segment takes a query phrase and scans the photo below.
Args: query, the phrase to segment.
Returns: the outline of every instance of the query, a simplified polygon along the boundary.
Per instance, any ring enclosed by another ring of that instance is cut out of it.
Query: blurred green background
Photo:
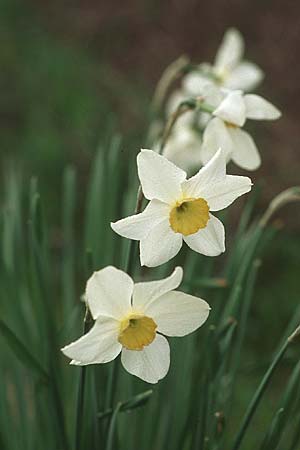
[[[294,1],[240,0],[204,2],[194,0],[162,2],[158,0],[146,1],[43,1],[0,0],[0,51],[1,85],[0,108],[1,160],[2,180],[6,179],[11,171],[17,174],[25,185],[33,175],[37,176],[49,227],[52,248],[59,253],[61,230],[59,223],[62,207],[62,175],[65,167],[70,164],[76,168],[79,188],[76,210],[76,232],[79,238],[82,232],[84,201],[88,178],[99,143],[105,147],[114,133],[121,135],[123,159],[131,158],[134,172],[134,155],[144,143],[149,117],[149,106],[155,85],[165,67],[180,55],[186,53],[196,62],[212,60],[225,30],[230,26],[236,26],[246,38],[246,56],[262,67],[267,76],[259,92],[277,105],[283,112],[283,117],[277,123],[261,124],[256,127],[257,141],[263,155],[263,167],[252,177],[255,182],[262,180],[262,190],[256,213],[262,211],[276,193],[300,182],[299,102],[300,90],[300,66],[298,52],[300,44],[300,8]],[[240,375],[237,396],[241,411],[252,394],[281,335],[293,312],[299,304],[300,290],[300,205],[294,204],[283,209],[279,215],[284,229],[266,250],[255,291],[244,361],[245,368],[252,367]],[[285,380],[282,372],[268,391],[257,426],[261,426],[262,417],[270,417],[270,409]],[[78,294],[84,289],[81,284]]]

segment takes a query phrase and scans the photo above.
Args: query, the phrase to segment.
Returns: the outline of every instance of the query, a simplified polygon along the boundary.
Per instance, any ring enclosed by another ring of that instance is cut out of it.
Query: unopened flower
[[[272,104],[260,96],[252,94],[248,94],[244,95],[241,91],[232,91],[228,93],[223,90],[219,90],[219,101],[213,106],[217,106],[211,115],[215,116],[209,122],[203,134],[203,141],[201,149],[201,159],[204,164],[212,158],[218,148],[222,148],[225,152],[227,161],[231,159],[240,167],[247,170],[255,170],[260,166],[261,160],[259,153],[254,141],[249,133],[241,129],[244,125],[247,119],[258,120],[273,120],[278,119],[281,115],[280,111]]]
[[[112,362],[121,352],[121,360],[124,367],[127,371],[149,383],[156,383],[167,374],[170,363],[170,350],[168,342],[164,336],[184,336],[196,330],[205,322],[209,314],[210,307],[204,300],[175,290],[181,284],[183,272],[178,266],[170,277],[159,281],[135,283],[126,273],[111,266],[94,273],[87,282],[86,293],[87,303],[95,323],[89,332],[74,342],[64,347],[61,351],[72,360],[70,364],[83,365]]]
[[[184,90],[190,95],[195,96],[202,94],[207,85],[217,85],[229,89],[240,89],[244,91],[251,91],[260,83],[263,78],[263,72],[256,64],[243,60],[244,50],[244,41],[242,36],[238,30],[231,28],[225,34],[218,51],[213,65],[206,63],[199,66],[199,71],[193,71],[184,78],[183,83]]]
[[[140,256],[141,264],[152,267],[165,263],[178,253],[184,241],[194,251],[209,256],[215,256],[225,251],[225,235],[223,223],[210,212],[221,210],[228,207],[236,198],[251,190],[251,180],[247,177],[226,175],[226,162],[224,153],[220,150],[193,178],[187,179],[187,174],[164,157],[150,150],[142,150],[137,157],[138,172],[144,195],[150,202],[142,213],[128,217],[111,224],[113,230],[122,236],[140,241]]]

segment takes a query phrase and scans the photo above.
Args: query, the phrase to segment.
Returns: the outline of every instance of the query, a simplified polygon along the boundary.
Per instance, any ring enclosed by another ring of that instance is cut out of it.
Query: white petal
[[[214,216],[210,214],[210,218],[206,227],[206,228],[199,230],[197,233],[184,237],[184,240],[191,249],[197,252],[207,256],[216,256],[220,254],[225,251],[225,232],[224,227],[221,221]]]
[[[172,291],[165,294],[150,304],[146,311],[146,315],[152,318],[158,326],[157,330],[167,336],[184,336],[194,331],[204,323],[208,317],[210,309],[209,305],[202,299],[177,291]]]
[[[232,160],[240,167],[247,170],[255,170],[259,167],[261,163],[261,159],[257,148],[251,136],[246,132],[240,129],[229,128],[229,132],[231,136],[234,147],[232,155]]]
[[[208,103],[211,107],[216,108],[217,108],[224,99],[226,97],[227,93],[225,90],[214,84],[210,84],[212,85],[207,86],[203,95],[202,95],[206,103]]]
[[[213,115],[220,118],[226,122],[239,126],[243,126],[245,122],[246,118],[246,108],[244,100],[241,91],[231,91],[225,98],[218,107],[214,110]]]
[[[86,291],[86,298],[93,317],[95,319],[101,315],[112,317],[118,319],[127,314],[131,306],[131,298],[133,291],[133,280],[124,272],[111,266],[107,266],[107,267],[94,273],[87,282]]]
[[[150,202],[142,213],[125,218],[111,224],[111,228],[118,234],[124,237],[135,240],[140,240],[148,234],[152,227],[164,219],[169,213],[169,206],[165,203],[161,202],[157,200],[150,201]]]
[[[224,82],[224,86],[229,89],[239,89],[247,92],[252,90],[257,87],[257,85],[261,82],[264,77],[262,70],[255,64],[247,61],[244,61],[237,65],[237,67],[232,70],[229,75]]]
[[[250,178],[244,176],[240,176],[226,175],[226,178],[224,180],[214,184],[208,185],[202,189],[199,193],[199,197],[204,198],[207,202],[211,211],[216,211],[221,210],[229,206],[236,199],[240,196],[250,191],[252,184]]]
[[[83,365],[108,362],[116,358],[121,351],[122,345],[118,342],[119,322],[110,318],[100,318],[95,323],[91,330],[86,334],[74,342],[62,348],[62,352],[74,361],[70,362],[75,365]]]
[[[163,155],[179,167],[188,172],[191,168],[196,168],[198,169],[201,164],[200,156],[201,144],[201,136],[189,126],[185,125],[177,125],[173,133],[169,139],[164,149]],[[185,115],[181,116],[184,117]]]
[[[136,376],[149,383],[155,384],[161,379],[165,377],[169,369],[170,363],[170,350],[168,342],[163,336],[157,334],[153,342],[142,350],[138,351],[134,351],[123,348],[121,356],[121,360],[124,367],[129,373]]]
[[[277,119],[281,116],[281,112],[271,103],[266,100],[262,97],[254,94],[248,94],[244,96],[246,108],[246,112],[247,118],[257,120],[273,120]]]
[[[147,236],[140,241],[140,256],[141,264],[150,267],[155,267],[168,261],[174,257],[179,251],[182,245],[182,235],[173,231],[170,226],[168,219],[158,224],[151,230]]]
[[[204,94],[209,87],[213,85],[213,83],[212,79],[196,71],[195,71],[188,73],[183,79],[182,83],[184,91],[186,92],[186,96],[199,96]]]
[[[172,274],[168,277],[162,280],[147,282],[136,283],[134,286],[133,297],[133,308],[143,311],[154,301],[158,298],[170,291],[176,289],[180,284],[182,280],[183,275],[183,271],[181,267],[176,267]]]
[[[168,203],[170,203],[177,199],[181,194],[181,182],[186,179],[186,173],[162,156],[151,150],[141,150],[137,157],[138,172],[144,194],[146,198],[150,200],[155,199]]]
[[[215,60],[215,64],[214,64],[217,69],[226,70],[228,71],[233,69],[241,59],[243,55],[244,49],[244,43],[243,38],[241,34],[238,30],[231,28],[225,34],[222,42],[218,50]]]
[[[225,154],[222,150],[218,150],[216,154],[212,158],[205,166],[201,168],[197,174],[186,181],[182,185],[183,192],[186,197],[196,198],[200,196],[199,194],[205,189],[207,185],[214,184],[225,180],[226,172],[226,159]]]
[[[200,154],[202,162],[205,164],[211,159],[220,148],[224,151],[227,162],[230,158],[232,147],[232,141],[230,136],[228,132],[228,127],[225,126],[224,122],[220,119],[216,117],[211,120],[208,124],[204,132],[203,137],[203,141]]]

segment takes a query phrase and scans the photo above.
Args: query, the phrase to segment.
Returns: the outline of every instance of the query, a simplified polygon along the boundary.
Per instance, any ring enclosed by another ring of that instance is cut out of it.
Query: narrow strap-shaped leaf
[[[241,426],[236,435],[233,446],[232,445],[232,450],[238,450],[240,447],[243,440],[245,434],[251,421],[263,395],[270,382],[271,378],[282,359],[289,345],[299,336],[300,332],[300,325],[284,343],[275,356],[272,362],[264,376],[253,397],[244,416]]]
[[[286,426],[293,414],[292,408],[295,408],[295,402],[297,398],[297,391],[299,391],[300,361],[298,362],[290,378],[286,388],[284,392],[283,397],[281,401],[281,406],[274,416],[269,429],[265,437],[262,445],[261,450],[266,450],[270,448],[275,449],[279,443]]]
[[[16,335],[14,333],[1,319],[0,321],[0,332],[2,336],[5,340],[10,348],[21,363],[29,369],[37,374],[41,378],[43,382],[46,382],[50,379],[46,371],[37,360],[29,351]]]

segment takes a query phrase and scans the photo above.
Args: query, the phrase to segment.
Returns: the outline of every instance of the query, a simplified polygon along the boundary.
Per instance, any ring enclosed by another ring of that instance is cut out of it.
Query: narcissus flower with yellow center
[[[255,170],[260,166],[261,160],[259,152],[251,135],[242,129],[247,119],[256,120],[276,120],[281,116],[281,112],[271,103],[262,97],[254,94],[248,94],[244,95],[241,91],[234,91],[228,92],[221,90],[215,90],[214,96],[210,95],[215,103],[215,109],[212,113],[213,118],[209,122],[204,132],[200,156],[204,164],[212,158],[216,151],[220,147],[225,151],[227,161],[231,160],[240,167],[247,170]]]
[[[90,331],[76,341],[64,347],[61,351],[72,360],[70,364],[83,365],[112,362],[121,352],[121,360],[124,367],[129,373],[134,375],[149,383],[156,383],[167,374],[170,363],[170,350],[168,342],[164,335],[181,337],[191,333],[201,326],[207,319],[210,309],[209,305],[202,299],[174,290],[178,288],[182,280],[183,270],[178,266],[170,277],[157,281],[135,283],[125,272],[109,266],[99,271],[94,273],[88,281],[86,289],[86,301],[95,322]]]
[[[243,60],[245,47],[243,38],[240,32],[234,28],[230,28],[225,34],[221,44],[217,52],[215,59],[214,64],[204,63],[199,66],[199,71],[193,71],[184,78],[183,83],[183,87],[186,93],[193,96],[202,95],[208,85],[217,85],[229,89],[240,89],[248,92],[254,89],[262,80],[264,75],[261,69],[256,64]]]
[[[228,207],[236,198],[251,190],[251,180],[247,177],[226,175],[226,160],[224,154],[220,149],[212,160],[194,176],[188,179],[186,173],[162,156],[150,150],[142,150],[137,157],[138,172],[144,195],[150,202],[142,213],[128,217],[111,224],[114,231],[127,238],[140,241],[140,256],[141,264],[151,267],[161,265],[175,256],[179,251],[184,241],[194,251],[209,256],[215,256],[225,251],[225,235],[223,223],[210,212],[221,210]]]

